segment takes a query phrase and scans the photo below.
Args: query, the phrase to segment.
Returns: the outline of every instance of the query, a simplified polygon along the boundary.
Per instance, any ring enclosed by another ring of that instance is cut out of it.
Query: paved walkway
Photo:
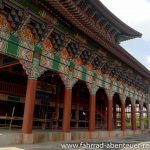
[[[150,150],[150,134],[141,134],[143,135],[138,135],[118,138],[108,139],[98,140],[80,141],[66,143],[62,142],[50,142],[37,144],[29,145],[17,145],[10,147],[0,147],[0,150],[97,150],[101,149],[108,150],[122,150],[125,145],[126,147],[126,149],[130,150]],[[69,144],[71,145],[66,145]],[[64,148],[61,147],[63,146]],[[66,147],[69,146],[68,148]],[[75,148],[70,148],[73,147]],[[122,147],[120,146],[124,146]],[[129,147],[130,145],[130,149]]]

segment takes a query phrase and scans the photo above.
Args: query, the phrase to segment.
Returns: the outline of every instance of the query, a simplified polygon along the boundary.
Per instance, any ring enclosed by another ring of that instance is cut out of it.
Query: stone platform
[[[44,142],[53,141],[73,141],[80,140],[97,139],[95,140],[101,139],[117,137],[121,137],[133,135],[137,135],[142,134],[149,133],[149,130],[142,130],[144,131],[138,130],[134,131],[130,130],[126,130],[125,132],[121,131],[118,130],[109,132],[107,131],[97,131],[93,132],[81,131],[73,131],[69,133],[63,133],[59,131],[58,132],[48,131],[33,131],[33,133],[31,134],[22,134],[21,131],[13,130],[14,131],[4,130],[0,130],[0,146],[12,145],[21,144],[31,144]]]

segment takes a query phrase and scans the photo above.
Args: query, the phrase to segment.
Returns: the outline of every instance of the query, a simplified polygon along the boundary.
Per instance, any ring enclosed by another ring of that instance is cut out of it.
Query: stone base
[[[117,131],[109,131],[111,132],[105,131],[97,131],[93,132],[83,131],[73,131],[69,133],[57,132],[46,132],[48,131],[42,132],[38,131],[31,134],[23,134],[18,132],[14,133],[4,133],[0,134],[0,146],[10,145],[19,144],[30,144],[43,142],[52,141],[62,141],[79,140],[97,139],[111,138],[116,137],[130,136],[135,135],[136,135],[144,133],[144,134],[149,133],[149,130],[142,130],[144,131],[138,130],[134,131],[130,130],[123,131],[119,131],[115,130]]]
[[[22,143],[27,144],[33,144],[34,143],[34,139],[33,141],[34,137],[33,136],[35,135],[31,134],[23,134],[22,137]]]
[[[0,146],[4,146],[18,144],[22,143],[22,134],[20,133],[0,133]]]

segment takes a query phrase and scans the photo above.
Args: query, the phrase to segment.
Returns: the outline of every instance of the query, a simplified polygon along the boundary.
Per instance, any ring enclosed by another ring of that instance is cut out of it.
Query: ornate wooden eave
[[[73,1],[71,0],[43,0],[36,0],[36,2],[43,6],[46,10],[50,11],[50,7],[52,7],[60,14],[72,24],[77,28],[80,30],[95,41],[104,47],[111,53],[113,54],[125,63],[135,70],[144,77],[148,78],[149,80],[150,76],[150,73],[148,69],[147,69],[132,56],[120,46],[117,43],[113,42],[110,41],[103,36],[96,27],[94,27],[92,23],[89,22],[87,18],[83,17],[82,16],[81,12],[75,6]],[[130,29],[131,31],[130,27],[129,27],[123,23],[122,25],[120,20],[120,23],[117,23],[118,27],[118,28],[122,28],[127,31],[128,30]],[[138,34],[138,31],[137,34],[137,36],[141,36],[141,34]],[[110,18],[108,19],[112,19],[114,22],[114,19]],[[105,14],[107,12],[106,10]],[[130,33],[134,34],[132,32]],[[99,5],[101,4],[100,2]],[[135,30],[131,30],[133,31]],[[117,22],[117,19],[116,20]]]
[[[93,4],[94,7],[98,9],[97,10],[101,13],[113,24],[114,24],[117,29],[121,32],[123,36],[126,36],[125,40],[132,39],[132,38],[141,37],[142,35],[142,34],[130,27],[126,24],[123,22],[110,11],[98,0],[89,0],[91,4]]]

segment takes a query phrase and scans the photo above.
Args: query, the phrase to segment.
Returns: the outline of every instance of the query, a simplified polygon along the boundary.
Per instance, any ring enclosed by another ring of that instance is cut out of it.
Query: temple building
[[[150,112],[149,108],[150,98],[150,71],[141,64],[120,45],[121,42],[135,38],[140,38],[142,35],[127,25],[110,12],[99,0],[0,0],[0,129],[14,136],[9,137],[10,143],[33,143],[41,141],[64,140],[76,140],[131,135],[144,133],[148,133],[150,129]],[[0,135],[0,141],[4,141],[5,136]]]

